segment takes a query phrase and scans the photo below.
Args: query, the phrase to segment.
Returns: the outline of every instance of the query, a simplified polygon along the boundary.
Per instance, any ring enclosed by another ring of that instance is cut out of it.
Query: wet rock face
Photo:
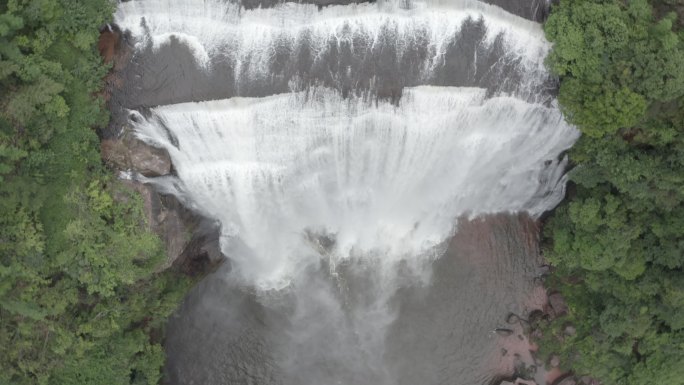
[[[214,222],[198,215],[185,207],[173,196],[160,195],[155,192],[161,204],[161,209],[157,217],[162,226],[157,231],[165,242],[168,257],[165,265],[160,267],[160,270],[171,267],[184,274],[191,276],[203,276],[214,270],[225,260],[221,251],[219,239],[219,228]]]
[[[171,161],[167,152],[161,149],[155,148],[145,144],[138,140],[131,140],[127,145],[129,157],[132,167],[145,176],[159,176],[169,174],[171,170]]]
[[[150,146],[139,140],[134,138],[126,138],[122,139],[106,139],[101,142],[101,154],[104,161],[112,167],[116,169],[134,171],[147,177],[152,177],[166,175],[171,172],[171,161],[168,153],[164,150]]]
[[[102,57],[104,62],[108,63],[112,62],[115,57],[120,49],[120,37],[118,32],[110,29],[111,28],[105,28],[101,33],[98,42],[98,48],[99,52]]]

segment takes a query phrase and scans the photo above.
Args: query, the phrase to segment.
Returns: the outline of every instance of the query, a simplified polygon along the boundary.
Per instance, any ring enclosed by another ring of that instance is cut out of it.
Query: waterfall
[[[206,215],[222,223],[224,250],[243,273],[264,287],[277,287],[293,277],[295,270],[318,259],[303,235],[311,233],[333,236],[337,242],[330,258],[341,259],[370,255],[397,260],[420,256],[446,239],[452,231],[454,219],[461,215],[526,210],[535,216],[556,205],[562,196],[562,179],[557,171],[564,166],[556,156],[570,145],[575,135],[556,109],[503,96],[486,99],[483,89],[424,86],[407,90],[397,106],[386,102],[370,103],[362,98],[344,98],[336,91],[322,88],[264,98],[241,98],[153,107],[151,119],[138,118],[137,132],[142,139],[169,151],[179,178],[164,181],[162,188],[171,189]],[[232,243],[239,243],[243,248],[237,252]]]
[[[397,93],[405,86],[431,85],[472,86],[486,88],[495,93],[508,93],[527,100],[548,100],[548,76],[542,61],[550,47],[538,24],[509,14],[498,8],[474,0],[413,2],[411,7],[405,7],[405,0],[389,0],[344,6],[330,6],[320,10],[312,4],[285,3],[273,8],[245,10],[238,5],[215,0],[178,2],[157,1],[132,1],[121,4],[116,15],[117,23],[129,30],[139,39],[137,45],[140,50],[146,47],[155,52],[176,42],[186,46],[193,56],[198,67],[219,74],[212,79],[223,84],[206,86],[222,88],[225,96],[256,96],[304,89],[313,84],[322,84],[348,93],[369,88],[394,89]]]
[[[515,83],[510,93],[487,94],[485,88],[427,87],[402,88],[404,95],[397,105],[363,95],[344,97],[342,88],[308,87],[303,90],[290,78],[290,92],[261,98],[237,98],[155,107],[149,118],[139,117],[136,127],[141,138],[170,152],[179,178],[162,182],[200,211],[222,223],[224,251],[248,279],[265,288],[282,287],[317,254],[307,243],[305,233],[332,235],[337,240],[332,259],[364,255],[383,255],[383,259],[403,259],[425,253],[450,236],[456,216],[526,210],[535,216],[557,204],[563,194],[562,166],[556,157],[573,143],[577,133],[564,122],[557,108],[539,96],[548,79],[542,61],[549,47],[538,25],[477,1],[435,1],[423,2],[385,1],[319,9],[314,5],[287,3],[273,8],[246,10],[234,3],[213,0],[175,3],[157,0],[121,3],[116,21],[140,39],[138,44],[158,47],[174,37],[189,47],[203,71],[211,71],[212,61],[230,61],[237,79],[244,73],[244,83],[278,75],[271,72],[274,61],[297,62],[301,52],[310,52],[314,60],[328,61],[332,51],[367,58],[379,44],[393,53],[388,60],[399,64],[404,57],[419,55],[417,79],[433,79],[444,61],[448,47],[467,37],[468,23],[479,20],[478,46],[472,52],[471,86],[484,78],[477,76],[479,56],[492,55],[503,46],[506,51],[482,72],[501,75],[500,67],[511,62],[524,81]],[[353,74],[353,62],[341,69],[342,56],[335,61],[337,77]],[[372,78],[381,77],[383,69],[378,67]],[[509,80],[501,76],[495,89]]]
[[[200,0],[136,0],[119,4],[115,22],[134,37],[137,71],[142,72],[137,105],[152,107],[127,112],[138,138],[169,151],[175,175],[141,180],[179,198],[187,206],[220,224],[222,250],[232,264],[226,280],[253,291],[266,308],[289,307],[285,331],[276,344],[288,354],[274,358],[288,384],[345,383],[396,384],[384,363],[384,338],[397,313],[388,305],[400,287],[429,285],[432,263],[441,257],[460,220],[492,213],[525,212],[536,218],[559,203],[564,196],[566,159],[562,155],[578,137],[577,130],[565,122],[554,98],[554,82],[543,65],[550,46],[538,24],[476,0],[391,0],[320,7],[315,4],[281,3],[267,7],[245,8],[238,1]],[[193,60],[174,69],[174,58],[188,54]]]

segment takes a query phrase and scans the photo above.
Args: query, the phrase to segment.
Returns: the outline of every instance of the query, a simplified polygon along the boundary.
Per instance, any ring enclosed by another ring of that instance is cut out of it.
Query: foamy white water
[[[392,263],[404,259],[421,258],[451,234],[456,216],[524,210],[536,215],[555,206],[562,197],[562,163],[555,159],[577,139],[574,129],[564,122],[558,110],[508,97],[485,98],[484,90],[468,88],[422,87],[407,90],[399,105],[372,103],[359,98],[343,99],[337,92],[325,89],[254,99],[235,99],[164,106],[153,109],[153,118],[137,125],[137,133],[144,139],[168,150],[178,173],[178,182],[163,182],[206,214],[222,223],[224,252],[236,260],[243,275],[267,288],[285,284],[304,266],[321,257],[305,240],[307,232],[333,235],[337,241],[331,256],[333,260],[368,256]]]

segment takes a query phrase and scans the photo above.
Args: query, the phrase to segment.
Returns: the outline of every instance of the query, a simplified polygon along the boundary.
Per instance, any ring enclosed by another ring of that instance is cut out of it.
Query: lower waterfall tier
[[[132,116],[139,137],[170,152],[178,177],[154,180],[161,188],[178,195],[198,210],[221,223],[223,252],[231,257],[241,277],[266,289],[286,285],[296,273],[325,254],[334,263],[351,258],[371,258],[386,263],[423,259],[453,232],[455,218],[464,215],[527,210],[534,217],[555,206],[562,199],[564,162],[558,156],[576,140],[576,131],[564,121],[558,109],[507,97],[486,98],[484,89],[427,86],[408,89],[398,105],[361,98],[343,98],[338,92],[323,88],[256,99],[242,98],[154,107],[150,117]],[[327,238],[332,244],[322,250],[310,239]]]

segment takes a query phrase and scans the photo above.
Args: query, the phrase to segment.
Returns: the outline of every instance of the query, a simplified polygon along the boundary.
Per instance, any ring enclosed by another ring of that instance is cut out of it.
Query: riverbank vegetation
[[[92,127],[106,125],[108,117],[103,101],[95,96],[101,89],[107,69],[95,48],[99,27],[112,17],[113,3],[107,0],[11,0],[0,5],[0,384],[157,384],[164,358],[158,331],[187,288],[184,280],[169,273],[154,273],[165,255],[161,242],[146,226],[140,197],[123,188],[101,163],[98,137]]]
[[[547,65],[561,79],[559,101],[568,120],[577,125],[584,135],[570,152],[573,166],[568,200],[558,208],[545,226],[546,257],[557,268],[548,285],[564,294],[569,306],[569,315],[548,325],[541,346],[545,353],[560,353],[562,364],[580,374],[591,374],[607,384],[684,384],[684,33],[681,28],[684,3],[677,0],[646,1],[642,0],[563,0],[553,8],[545,27],[547,38],[555,44]],[[576,333],[564,333],[568,324],[572,324]]]

